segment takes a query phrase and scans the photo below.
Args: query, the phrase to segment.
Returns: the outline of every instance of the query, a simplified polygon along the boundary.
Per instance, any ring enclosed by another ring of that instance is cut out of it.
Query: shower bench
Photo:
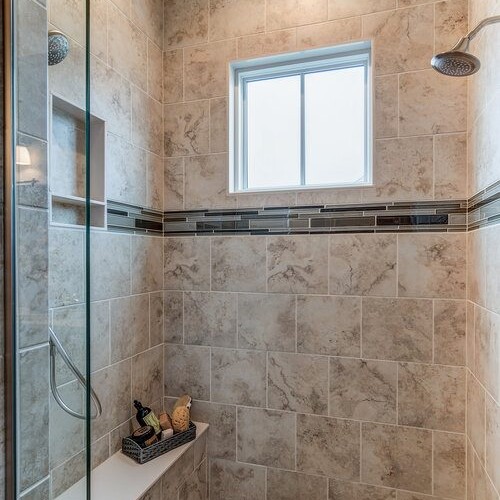
[[[152,488],[168,471],[173,469],[178,462],[186,458],[186,454],[194,450],[193,459],[193,469],[200,465],[205,457],[204,452],[208,424],[195,422],[197,429],[197,434],[194,440],[175,449],[145,464],[139,465],[119,451],[94,469],[92,473],[91,488],[91,500],[108,500],[112,499],[129,500],[138,500]],[[56,498],[56,500],[80,500],[85,498],[86,480],[84,478]],[[200,445],[204,448],[197,453],[197,449]]]

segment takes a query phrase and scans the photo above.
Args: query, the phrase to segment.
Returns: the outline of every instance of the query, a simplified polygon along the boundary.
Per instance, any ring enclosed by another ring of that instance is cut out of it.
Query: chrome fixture
[[[55,65],[61,63],[65,59],[69,52],[69,42],[66,36],[62,32],[55,30],[51,30],[48,34],[48,62],[49,66]]]
[[[447,76],[460,77],[469,76],[477,72],[480,68],[481,64],[479,59],[473,55],[468,53],[470,43],[485,26],[500,22],[500,15],[487,18],[482,21],[472,30],[468,34],[461,38],[457,44],[449,51],[437,54],[432,59],[431,64],[434,69],[440,73]]]
[[[49,328],[50,362],[50,386],[53,397],[62,409],[69,414],[79,419],[84,420],[86,419],[86,415],[75,411],[66,405],[59,393],[56,381],[56,365],[55,361],[56,355],[58,352],[67,366],[75,376],[77,380],[84,390],[87,390],[88,386],[87,381],[71,359],[57,337],[53,330]],[[102,407],[98,397],[90,385],[90,396],[97,412],[91,416],[92,420],[98,418],[102,413]]]

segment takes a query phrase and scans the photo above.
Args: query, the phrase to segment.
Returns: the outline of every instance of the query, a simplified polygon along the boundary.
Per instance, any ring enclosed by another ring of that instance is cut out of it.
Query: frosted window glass
[[[300,170],[301,154],[300,150],[301,90],[300,76],[291,76],[247,82],[247,150],[248,188],[266,188],[290,186],[298,186],[300,182]]]
[[[354,67],[307,74],[304,81],[305,99],[305,169],[306,185],[335,184],[354,184],[365,180],[365,67]]]

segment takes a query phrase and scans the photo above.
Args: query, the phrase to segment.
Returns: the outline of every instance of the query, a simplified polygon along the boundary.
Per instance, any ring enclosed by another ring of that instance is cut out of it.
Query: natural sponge
[[[174,406],[171,417],[172,423],[173,428],[175,432],[181,432],[185,431],[189,428],[190,416],[190,410],[192,398],[188,395],[184,395],[178,399]]]

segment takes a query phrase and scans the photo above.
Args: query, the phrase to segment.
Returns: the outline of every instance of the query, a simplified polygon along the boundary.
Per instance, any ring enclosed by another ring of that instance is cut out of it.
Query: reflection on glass
[[[251,82],[247,84],[248,156],[248,189],[255,188],[285,186],[295,186],[300,185],[300,76],[292,76]]]

